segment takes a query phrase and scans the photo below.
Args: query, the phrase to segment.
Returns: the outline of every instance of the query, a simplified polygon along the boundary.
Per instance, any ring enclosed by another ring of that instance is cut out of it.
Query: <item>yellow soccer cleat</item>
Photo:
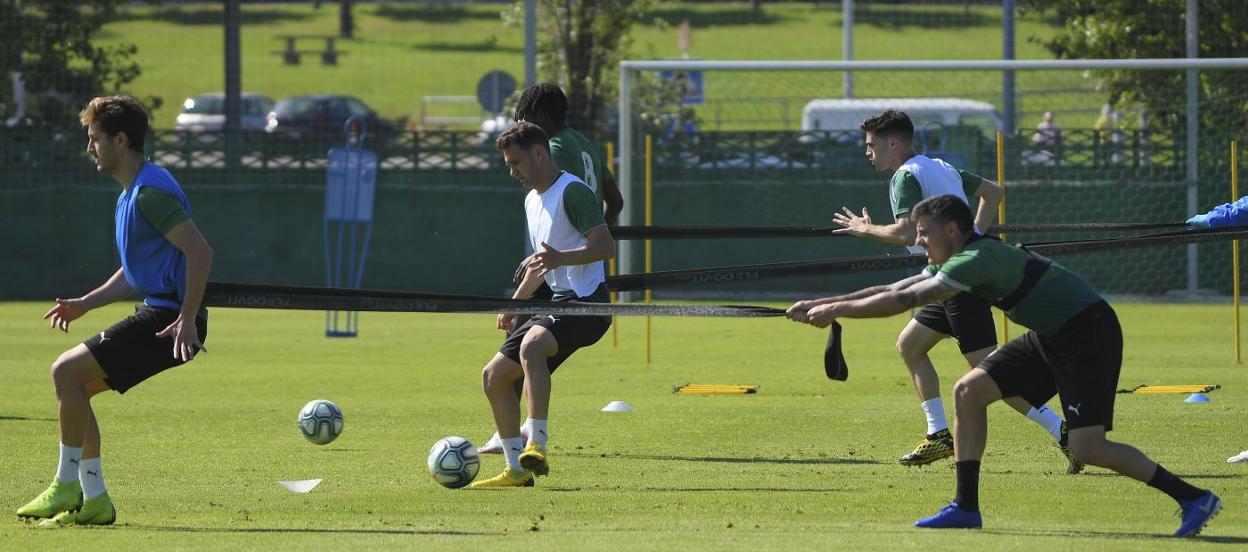
[[[901,465],[909,466],[926,465],[941,459],[950,457],[954,455],[952,436],[948,429],[943,429],[935,433],[928,435],[918,443],[915,449],[898,460]]]
[[[502,488],[519,487],[534,487],[534,481],[533,473],[530,471],[515,471],[510,466],[506,466],[501,474],[492,478],[474,482],[467,488],[474,489]]]
[[[105,493],[84,501],[80,510],[73,512],[63,512],[50,519],[46,519],[39,524],[40,527],[51,528],[63,527],[73,525],[112,525],[116,519],[116,510],[109,495]]]
[[[1056,444],[1066,458],[1068,462],[1066,473],[1069,475],[1074,475],[1079,473],[1084,469],[1085,464],[1077,459],[1069,447],[1069,436],[1067,426],[1065,421],[1061,422],[1060,439]]]
[[[38,519],[51,518],[63,512],[77,511],[83,503],[81,486],[78,481],[66,482],[55,480],[48,488],[29,503],[17,510],[17,517],[25,519]]]
[[[537,476],[544,476],[549,474],[549,467],[546,452],[534,442],[530,442],[519,456],[519,461],[522,467],[531,472]]]

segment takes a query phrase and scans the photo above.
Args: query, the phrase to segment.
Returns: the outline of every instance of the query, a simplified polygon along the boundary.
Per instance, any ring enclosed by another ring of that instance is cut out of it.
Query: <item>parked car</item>
[[[196,132],[211,131],[218,131],[224,128],[225,118],[225,93],[210,93],[190,97],[183,102],[182,109],[176,120],[175,130]],[[264,95],[244,92],[241,96],[242,112],[241,129],[246,130],[259,131],[265,129],[269,112],[273,109],[275,103],[273,99]]]
[[[350,117],[360,118],[366,123],[368,135],[367,143],[375,144],[394,134],[397,129],[393,123],[378,116],[376,112],[359,99],[349,95],[302,95],[288,97],[279,101],[268,114],[265,128],[267,132],[295,139],[301,139],[310,134],[328,138],[334,141],[341,140],[344,122]]]

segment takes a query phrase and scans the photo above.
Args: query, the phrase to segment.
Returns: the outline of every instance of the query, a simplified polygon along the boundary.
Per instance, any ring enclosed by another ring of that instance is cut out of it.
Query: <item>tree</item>
[[[569,124],[597,136],[608,134],[610,108],[618,97],[618,64],[632,44],[630,33],[632,24],[654,8],[657,0],[603,0],[595,1],[573,0],[538,0],[538,71],[541,79],[557,83],[564,89],[569,101]],[[523,2],[518,2],[509,19],[511,24],[523,23]]]
[[[1078,59],[1186,58],[1185,20],[1185,0],[1150,0],[1144,10],[1139,0],[1020,0],[1020,8],[1050,13],[1064,24],[1053,39],[1035,41],[1043,45],[1059,58]],[[1185,74],[1174,71],[1119,71],[1096,71],[1109,95],[1111,103],[1143,106],[1156,121],[1181,125],[1185,107]],[[1207,130],[1243,134],[1248,133],[1248,102],[1243,93],[1247,83],[1241,72],[1208,70],[1200,72],[1201,125]],[[1199,57],[1241,57],[1248,49],[1248,26],[1243,23],[1246,14],[1243,0],[1199,0],[1198,5]]]
[[[90,98],[105,93],[116,93],[140,74],[139,65],[130,58],[138,51],[132,43],[100,48],[92,43],[92,39],[104,24],[112,19],[123,0],[93,0],[88,2],[64,0],[0,0],[0,56],[6,81],[10,71],[19,71],[29,93],[27,116],[40,124],[58,126],[77,124],[77,114]],[[144,98],[150,110],[161,104],[159,98]]]

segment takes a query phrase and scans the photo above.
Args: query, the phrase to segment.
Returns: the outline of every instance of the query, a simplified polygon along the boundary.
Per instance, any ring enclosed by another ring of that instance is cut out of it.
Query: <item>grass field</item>
[[[955,478],[950,461],[915,470],[894,463],[922,432],[922,416],[892,345],[904,319],[847,322],[848,383],[829,382],[821,372],[822,332],[780,320],[655,319],[654,362],[644,364],[641,319],[621,319],[618,351],[609,339],[576,355],[554,378],[552,473],[534,488],[497,491],[445,490],[427,479],[424,465],[427,448],[443,435],[460,434],[480,443],[491,431],[487,404],[479,389],[479,369],[500,342],[489,315],[363,314],[361,338],[331,341],[322,337],[323,313],[214,309],[207,342],[210,352],[121,396],[109,393],[94,402],[103,431],[106,479],[120,515],[112,528],[42,531],[11,518],[0,526],[0,550],[18,550],[275,549],[415,549],[514,546],[568,550],[682,549],[1081,550],[1227,549],[1248,544],[1248,464],[1227,465],[1224,459],[1248,447],[1248,371],[1232,361],[1229,305],[1119,304],[1127,345],[1120,387],[1142,384],[1221,383],[1210,404],[1184,404],[1182,395],[1118,395],[1115,438],[1139,446],[1171,470],[1219,493],[1227,506],[1197,543],[1177,543],[1167,536],[1179,525],[1171,499],[1139,483],[1094,467],[1075,477],[1063,475],[1064,461],[1041,430],[1003,406],[993,406],[981,495],[986,527],[980,531],[923,531],[910,526],[951,499]],[[129,305],[112,306],[76,322],[68,337],[41,323],[44,303],[0,303],[0,474],[0,505],[11,511],[42,490],[53,475],[56,459],[55,403],[46,368],[59,353],[126,314]],[[346,431],[335,443],[320,447],[305,442],[293,423],[299,407],[312,398],[334,399],[345,411]],[[689,383],[759,383],[762,391],[752,396],[674,396],[671,386]],[[941,344],[934,358],[948,388],[963,368],[952,344]],[[318,477],[326,481],[309,495],[289,494],[275,481]],[[610,400],[626,400],[637,409],[628,415],[598,412]],[[482,473],[491,476],[501,468],[501,457],[485,457]]]
[[[311,54],[298,66],[282,65],[280,35],[337,33],[337,7],[327,2],[319,11],[307,3],[244,5],[241,35],[243,89],[275,97],[311,93],[351,93],[363,99],[385,117],[419,121],[421,97],[439,95],[475,96],[476,84],[484,73],[499,68],[523,79],[523,28],[505,25],[500,15],[511,4],[443,5],[368,3],[355,6],[356,38],[337,43],[346,54],[337,66],[325,67]],[[804,4],[768,4],[759,17],[741,2],[665,8],[634,27],[631,59],[679,58],[673,26],[686,19],[693,25],[692,57],[708,60],[841,60],[841,15],[839,7]],[[165,103],[155,114],[156,128],[171,128],[185,97],[224,89],[223,15],[219,4],[126,7],[123,17],[102,29],[101,44],[134,43],[142,75],[128,86],[131,94],[162,97]],[[964,12],[960,6],[935,7],[903,4],[874,6],[860,10],[855,29],[855,59],[992,59],[1001,57],[1000,8],[976,7]],[[711,102],[733,100],[726,116],[708,111],[700,116],[708,123],[727,116],[726,128],[796,128],[802,105],[812,97],[840,97],[840,74],[765,77],[723,73],[708,77],[706,94]],[[917,76],[906,82],[923,82],[922,91],[898,83],[897,75],[862,74],[855,88],[858,97],[975,94],[975,98],[999,102],[1000,74],[970,73],[940,78]],[[1028,38],[1052,36],[1056,23],[1033,14],[1020,14],[1017,24],[1017,58],[1048,59],[1053,56]],[[1019,75],[1019,89],[1079,87],[1082,75],[1050,75],[1025,72]],[[1021,112],[1057,109],[1077,100],[1096,108],[1103,99],[1072,99],[1070,94],[1041,97],[1034,106],[1024,93]],[[758,98],[800,97],[783,121],[779,108]],[[749,108],[767,109],[771,110],[734,125],[733,113]],[[1063,119],[1063,125],[1091,125],[1095,113],[1086,121]],[[305,41],[299,48],[321,49],[320,41]]]

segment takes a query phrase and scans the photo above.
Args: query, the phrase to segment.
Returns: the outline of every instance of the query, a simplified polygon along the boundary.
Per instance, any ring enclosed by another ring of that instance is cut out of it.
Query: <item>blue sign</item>
[[[659,73],[660,78],[671,81],[681,87],[682,93],[682,104],[687,105],[700,105],[705,103],[704,95],[703,74],[701,70],[695,70],[689,71],[682,70],[678,71],[663,71]]]

